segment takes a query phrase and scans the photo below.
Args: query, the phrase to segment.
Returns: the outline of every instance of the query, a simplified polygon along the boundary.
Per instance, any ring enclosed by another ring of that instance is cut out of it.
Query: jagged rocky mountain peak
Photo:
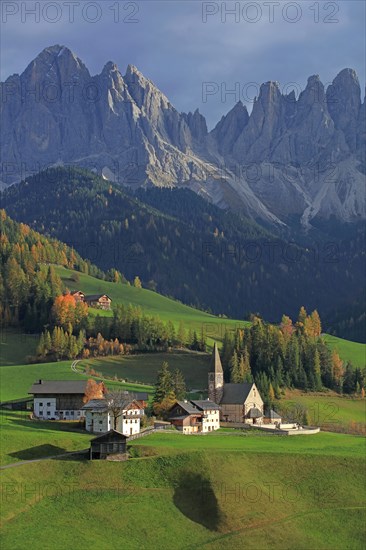
[[[0,141],[3,165],[12,168],[3,171],[1,185],[19,182],[26,166],[31,174],[36,166],[75,163],[98,172],[117,182],[128,185],[187,186],[224,208],[231,208],[242,211],[256,220],[283,225],[296,220],[308,228],[314,218],[334,218],[349,222],[365,217],[364,185],[365,103],[361,104],[360,84],[354,70],[347,68],[340,71],[326,91],[318,75],[312,75],[297,100],[294,91],[284,96],[276,80],[262,83],[250,114],[241,100],[232,107],[209,132],[204,115],[193,106],[191,113],[180,113],[158,87],[132,64],[128,65],[124,76],[113,61],[106,62],[100,74],[91,76],[87,67],[68,47],[56,44],[45,49],[32,61],[21,75],[12,75],[1,87],[6,99],[1,102],[1,117]],[[42,93],[47,84],[51,84],[49,96],[43,92],[37,100],[32,93],[24,98],[24,91],[38,86]],[[243,167],[249,164],[257,166],[255,179]],[[337,169],[337,180],[330,179],[327,166]],[[322,166],[320,173],[314,173],[313,165]]]

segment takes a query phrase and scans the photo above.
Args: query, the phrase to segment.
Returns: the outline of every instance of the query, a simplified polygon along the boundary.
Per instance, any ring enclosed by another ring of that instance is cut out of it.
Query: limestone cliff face
[[[160,90],[133,66],[129,65],[124,76],[113,62],[108,62],[99,75],[92,76],[81,60],[66,47],[57,45],[44,49],[21,75],[11,75],[1,86],[1,129],[0,138],[2,169],[1,185],[8,185],[48,165],[63,164],[77,164],[97,171],[109,179],[134,187],[143,185],[170,186],[186,185],[221,206],[238,209],[258,220],[279,224],[287,224],[296,217],[307,227],[315,217],[328,218],[332,215],[343,221],[365,219],[364,183],[365,163],[365,103],[361,103],[361,92],[356,73],[350,69],[343,69],[326,91],[318,76],[311,76],[306,87],[297,100],[293,92],[283,96],[276,82],[268,82],[262,85],[250,116],[241,101],[208,133],[205,118],[197,110],[192,113],[179,113]]]

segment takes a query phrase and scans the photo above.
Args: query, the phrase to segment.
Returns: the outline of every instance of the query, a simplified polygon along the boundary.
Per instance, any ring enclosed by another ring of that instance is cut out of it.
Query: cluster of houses
[[[77,381],[39,380],[30,387],[29,393],[33,395],[33,409],[35,417],[42,420],[85,420],[85,430],[95,434],[104,434],[114,431],[129,437],[141,432],[141,420],[145,413],[148,397],[147,393],[124,392],[118,403],[111,403],[107,397],[85,401],[87,381]],[[177,401],[170,410],[168,419],[171,425],[186,434],[211,432],[220,428],[220,423],[273,424],[278,426],[282,419],[274,410],[264,411],[263,401],[255,383],[229,384],[224,382],[223,371],[218,349],[215,343],[211,361],[211,367],[208,376],[208,400],[189,400]]]
[[[81,291],[76,291],[71,293],[71,294],[75,299],[76,302],[82,302],[86,303],[90,307],[106,310],[110,310],[112,301],[108,295],[104,294],[100,294],[86,295]]]

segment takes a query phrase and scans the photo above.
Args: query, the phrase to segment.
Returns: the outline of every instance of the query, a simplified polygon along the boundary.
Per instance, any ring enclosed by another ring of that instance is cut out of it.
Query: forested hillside
[[[351,249],[348,242],[318,243],[317,248],[300,246],[270,234],[252,222],[211,205],[193,193],[186,189],[140,191],[137,198],[123,189],[81,169],[59,168],[40,173],[2,193],[3,203],[10,215],[16,219],[30,224],[33,228],[64,241],[103,270],[115,268],[132,280],[138,273],[144,286],[192,305],[234,317],[242,318],[252,312],[258,312],[268,319],[278,323],[284,310],[294,317],[302,303],[310,310],[317,308],[321,315],[352,300],[363,279],[363,260],[361,255],[362,231],[357,236]]]
[[[49,321],[49,315],[54,299],[65,289],[52,264],[57,264],[88,273],[95,276],[104,277],[103,273],[88,261],[84,261],[76,251],[57,240],[48,238],[33,230],[27,225],[15,222],[7,216],[5,210],[0,210],[1,231],[0,240],[0,255],[1,259],[0,282],[0,318],[3,326],[14,326],[23,325],[26,331],[40,331]]]

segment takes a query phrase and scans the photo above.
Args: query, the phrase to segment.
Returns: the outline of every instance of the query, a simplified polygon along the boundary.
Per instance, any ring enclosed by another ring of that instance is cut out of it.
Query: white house
[[[45,380],[37,380],[31,387],[28,393],[33,395],[33,412],[36,417],[43,420],[79,420],[84,417],[85,413],[83,409],[83,401],[87,384],[87,381]]]
[[[140,432],[140,422],[141,418],[144,414],[144,410],[140,403],[130,397],[126,396],[125,400],[121,402],[117,409],[115,406],[111,407],[107,399],[93,399],[83,406],[83,411],[85,415],[85,427],[87,431],[95,433],[106,433],[112,430],[118,431],[126,436],[129,436]]]
[[[220,407],[215,403],[209,400],[194,401],[183,400],[185,401],[177,401],[170,410],[169,415],[170,422],[179,430],[186,434],[212,431],[220,428]]]

